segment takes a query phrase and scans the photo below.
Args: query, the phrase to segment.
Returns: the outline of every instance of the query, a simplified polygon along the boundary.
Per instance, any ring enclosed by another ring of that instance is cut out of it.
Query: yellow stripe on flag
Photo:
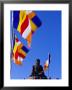
[[[26,53],[21,49],[17,52],[23,55],[24,56],[26,56]]]
[[[18,51],[22,48],[23,44],[21,44],[23,43],[19,44],[18,49]]]
[[[21,49],[23,45],[22,42],[18,47],[18,53],[23,54],[21,55],[26,56],[26,52],[25,54],[24,50]]]
[[[24,10],[25,11],[20,11],[19,22],[17,30],[20,32],[21,30],[21,24],[25,21],[26,17],[26,11]]]
[[[18,43],[15,42],[14,48],[13,51],[14,55],[16,51],[18,46]]]
[[[33,32],[36,31],[37,27],[32,21],[33,20],[30,20],[31,28]]]

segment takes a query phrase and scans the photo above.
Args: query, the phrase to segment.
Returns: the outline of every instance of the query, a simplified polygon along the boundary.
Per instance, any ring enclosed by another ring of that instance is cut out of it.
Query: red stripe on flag
[[[24,59],[25,57],[23,54],[19,53],[18,55],[22,58]]]
[[[17,43],[19,41],[17,37],[16,40]]]
[[[18,57],[18,51],[16,51],[15,55],[15,59],[19,58]]]
[[[25,30],[27,27],[29,23],[28,16],[26,16],[26,18],[24,22],[22,23],[21,28],[21,36],[22,34]]]

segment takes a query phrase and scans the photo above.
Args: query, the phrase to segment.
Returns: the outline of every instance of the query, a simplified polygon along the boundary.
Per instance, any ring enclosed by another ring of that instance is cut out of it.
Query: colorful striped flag
[[[12,16],[13,20],[13,25],[15,37],[15,41],[13,51],[13,59],[15,63],[19,65],[22,64],[22,58],[23,60],[26,56],[29,50],[28,47],[29,47],[30,49],[31,45],[32,37],[33,33],[37,30],[37,28],[41,26],[41,22],[39,18],[38,17],[35,12],[31,11],[26,10],[28,11],[22,10],[20,11],[13,11],[13,18]],[[26,45],[21,42],[19,38],[19,33],[23,39],[27,41],[28,45],[28,46],[27,48]]]
[[[22,59],[21,60],[19,59],[20,57],[23,58],[23,60],[26,56],[29,50],[29,49],[24,46],[21,42],[16,40],[15,43],[13,51],[13,58],[16,58],[14,59],[15,61],[13,62],[19,61],[16,63],[20,62],[18,63],[21,64]]]
[[[44,70],[45,72],[48,68],[50,64],[50,53],[49,55],[49,59],[47,59],[44,65]]]
[[[41,22],[39,18],[38,17],[35,12],[33,12],[33,11],[29,13],[28,16],[29,17],[31,26],[32,32],[35,32],[37,29],[38,28],[41,26]]]
[[[44,70],[45,72],[48,68],[49,64],[49,60],[46,60],[45,64],[44,65]]]

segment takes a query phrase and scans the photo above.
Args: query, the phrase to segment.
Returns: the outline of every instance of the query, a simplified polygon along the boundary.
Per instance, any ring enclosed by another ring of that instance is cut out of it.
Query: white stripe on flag
[[[23,59],[23,58],[19,56],[18,57],[18,61],[19,59],[22,63]]]
[[[28,26],[25,30],[22,35],[22,36],[25,40],[31,31],[31,28],[30,21],[29,19],[29,25]]]
[[[27,15],[31,13],[33,11],[29,10],[26,10],[26,13]]]
[[[48,66],[49,64],[49,60],[46,60],[45,65]]]

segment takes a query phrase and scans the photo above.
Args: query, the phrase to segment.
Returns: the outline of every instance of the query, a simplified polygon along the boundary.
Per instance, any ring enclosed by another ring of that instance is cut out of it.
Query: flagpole
[[[50,66],[50,52],[48,57],[49,59],[49,64]],[[49,77],[49,66],[48,67],[48,79]]]
[[[49,78],[49,65],[48,67],[48,80]]]
[[[12,64],[11,60],[12,62],[12,33],[11,35],[12,31],[12,10],[10,13],[10,33],[11,31],[10,36],[11,34],[10,38],[11,46],[10,59],[10,65],[11,63],[10,72],[10,76],[11,74]]]

